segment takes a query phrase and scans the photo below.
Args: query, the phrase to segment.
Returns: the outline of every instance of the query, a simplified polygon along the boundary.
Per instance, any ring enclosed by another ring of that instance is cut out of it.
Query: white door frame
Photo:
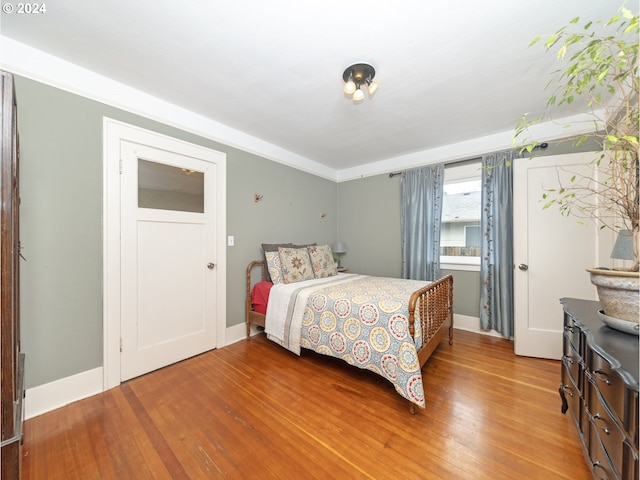
[[[120,239],[121,235],[120,218],[121,214],[120,187],[120,143],[124,140],[151,145],[163,149],[171,150],[175,148],[186,149],[195,157],[208,159],[213,150],[104,117],[103,122],[103,380],[104,391],[121,384],[120,368],[121,306],[120,258],[121,254]],[[217,284],[216,318],[217,348],[226,345],[226,155],[221,161],[219,152],[215,152],[217,170],[215,190],[218,209],[216,213],[216,243],[217,257],[215,261],[220,280]]]

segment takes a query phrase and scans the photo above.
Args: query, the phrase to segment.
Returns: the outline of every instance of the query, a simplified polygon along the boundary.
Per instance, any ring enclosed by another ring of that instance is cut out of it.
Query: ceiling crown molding
[[[4,70],[42,83],[57,88],[163,123],[213,141],[221,143],[336,182],[337,172],[333,169],[314,161],[190,111],[69,62],[4,36],[0,36],[0,67]]]

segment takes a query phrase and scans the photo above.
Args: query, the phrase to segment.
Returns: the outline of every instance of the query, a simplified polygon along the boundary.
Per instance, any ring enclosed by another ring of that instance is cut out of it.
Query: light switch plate
[[[228,246],[232,247],[233,246],[235,245],[235,240],[234,236],[228,236]]]

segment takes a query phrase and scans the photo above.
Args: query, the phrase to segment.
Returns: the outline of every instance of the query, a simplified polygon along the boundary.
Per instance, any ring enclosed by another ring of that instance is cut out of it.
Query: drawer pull
[[[605,474],[605,477],[601,477],[599,476],[597,477],[601,480],[608,480],[608,476],[606,476],[607,469],[602,465],[600,461],[597,461],[592,463],[592,467],[595,475],[596,473],[597,475],[596,469],[598,468],[602,469]]]
[[[568,325],[564,327],[564,329],[565,331],[570,333],[574,333],[574,331],[573,326]]]
[[[569,395],[571,398],[574,395],[572,390],[570,386],[566,385],[563,385],[562,387],[563,391]]]
[[[608,375],[607,373],[599,369],[598,369],[593,372],[596,377],[601,380],[604,381],[605,384],[610,385],[611,385],[611,381],[609,380]]]
[[[573,358],[569,355],[564,355],[563,357],[567,363],[572,364],[574,364],[574,362]]]
[[[600,426],[599,428],[607,435],[610,435],[610,431],[608,427],[607,426],[607,421],[598,413],[591,417],[594,421],[594,423],[596,423],[595,421],[600,420],[604,423],[605,427]]]

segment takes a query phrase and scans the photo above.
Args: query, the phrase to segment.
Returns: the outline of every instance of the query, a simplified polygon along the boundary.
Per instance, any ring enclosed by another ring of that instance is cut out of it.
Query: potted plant
[[[517,125],[514,138],[524,143],[523,151],[532,152],[538,142],[522,138],[533,124],[549,118],[552,108],[583,101],[594,125],[592,133],[572,137],[577,146],[590,138],[598,139],[603,149],[594,157],[593,166],[598,175],[587,178],[576,175],[556,189],[547,190],[543,196],[544,208],[557,207],[563,215],[571,215],[596,221],[602,228],[610,228],[631,240],[633,265],[625,271],[605,269],[588,269],[597,288],[604,311],[603,317],[638,323],[638,300],[639,170],[638,143],[640,118],[638,109],[639,103],[638,38],[640,31],[637,13],[632,12],[623,5],[617,15],[606,21],[589,22],[572,32],[580,20],[576,18],[542,41],[546,51],[557,50],[557,58],[565,62],[564,68],[553,73],[553,77],[549,83],[554,89],[548,100],[545,115],[530,121],[525,114]],[[614,300],[602,296],[615,290],[618,284],[627,291],[621,295],[616,293]],[[541,43],[543,35],[532,40],[530,46]]]

